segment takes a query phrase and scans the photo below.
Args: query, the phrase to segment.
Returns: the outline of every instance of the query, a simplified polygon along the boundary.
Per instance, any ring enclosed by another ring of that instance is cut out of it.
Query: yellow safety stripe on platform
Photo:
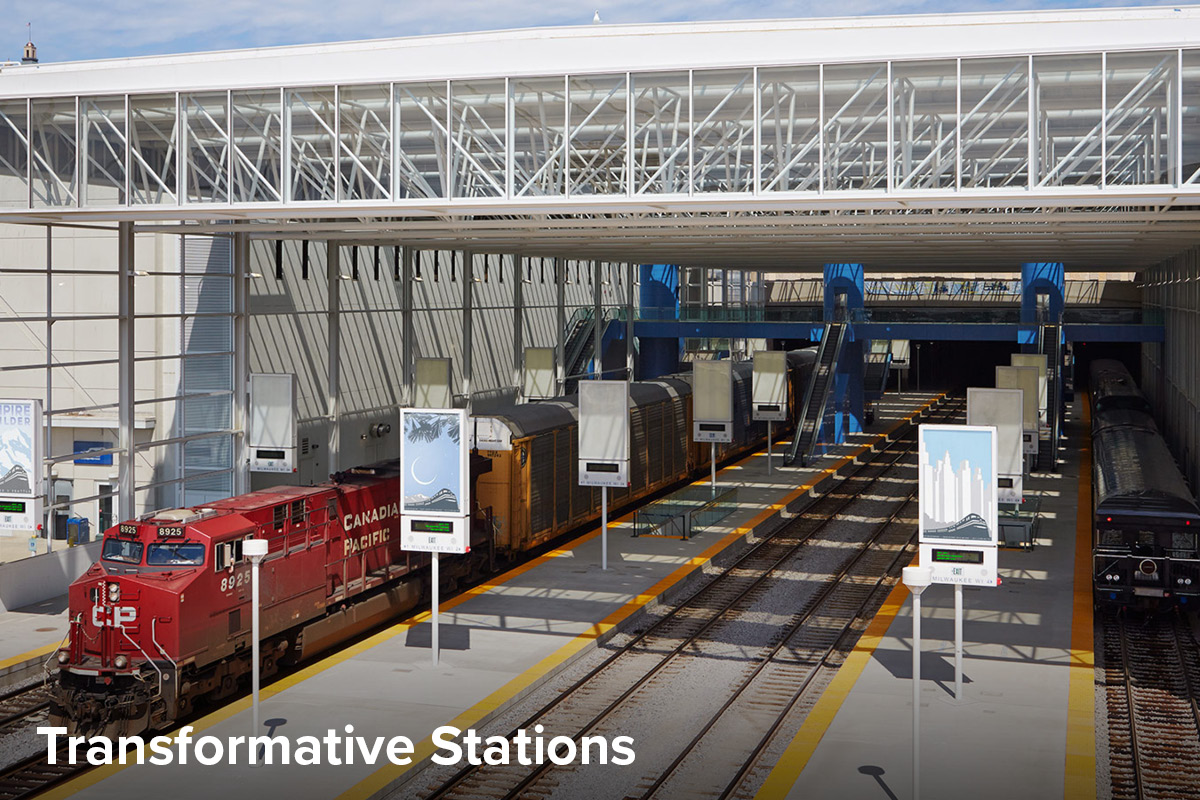
[[[603,635],[663,593],[738,539],[748,534],[758,525],[810,490],[828,475],[836,472],[944,397],[940,393],[905,418],[795,489],[781,500],[769,505],[749,521],[712,544],[701,553],[691,558],[649,589],[636,596],[595,625],[592,631],[578,635],[566,644],[445,724],[461,729],[471,728],[538,679],[565,662],[594,640]],[[339,796],[336,800],[365,800],[380,794],[407,772],[418,766],[436,750],[430,737],[415,745],[412,764],[404,766],[386,765]]]
[[[1091,536],[1092,522],[1091,489],[1092,470],[1090,437],[1085,433],[1080,444],[1074,573],[1072,626],[1071,630],[1064,791],[1066,800],[1094,800],[1097,795],[1096,779],[1095,694]],[[1085,431],[1090,429],[1090,400],[1084,393],[1082,406]]]
[[[875,616],[814,706],[755,796],[755,800],[773,800],[786,797],[808,763],[904,603],[907,592],[902,583],[897,582]]]
[[[763,520],[817,485],[827,475],[835,472],[942,399],[945,394],[939,394],[888,429],[792,491],[781,501],[770,505],[749,522],[723,538],[595,625],[591,631],[578,635],[561,648],[449,722],[456,727],[469,727],[505,702],[549,669],[561,663],[632,614],[739,537],[745,535]],[[274,682],[260,690],[260,701],[264,701],[407,631],[430,619],[431,613],[427,610]],[[598,528],[567,543],[440,603],[439,609],[444,611],[497,587],[552,559],[565,554],[601,534]],[[369,798],[414,766],[419,766],[433,751],[432,738],[426,738],[415,747],[413,764],[405,767],[390,765],[383,767],[339,796],[338,800]],[[87,787],[107,779],[131,765],[114,764],[96,768],[39,796],[45,800],[65,800]],[[199,719],[191,726],[195,735],[251,707],[251,698],[247,696]],[[631,511],[621,517],[610,521],[610,525],[629,520],[635,512]],[[757,455],[753,453],[724,469],[730,469]],[[175,741],[179,730],[165,734]]]
[[[59,641],[7,659],[0,660],[0,672],[14,666],[37,660],[46,660],[43,658],[59,648],[61,641]]]

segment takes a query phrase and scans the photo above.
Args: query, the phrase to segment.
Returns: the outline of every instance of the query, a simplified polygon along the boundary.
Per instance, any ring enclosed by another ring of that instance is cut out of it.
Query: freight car
[[[1106,369],[1109,380],[1100,382],[1093,390],[1095,400],[1118,397],[1121,401],[1105,403],[1093,416],[1093,582],[1095,603],[1104,607],[1161,609],[1200,602],[1200,552],[1197,547],[1197,535],[1200,531],[1200,510],[1151,417],[1135,409],[1139,397],[1145,403],[1131,378],[1123,383],[1115,381],[1118,370]]]
[[[399,538],[399,464],[392,460],[339,473],[324,485],[276,487],[193,508],[158,511],[106,530],[99,560],[69,588],[70,628],[59,661],[51,719],[75,732],[121,736],[167,727],[197,706],[233,695],[250,672],[250,565],[241,552],[246,537],[267,539],[270,551],[262,566],[261,669],[264,676],[325,650],[416,606],[428,594],[428,554],[403,551]],[[443,559],[442,581],[454,582],[496,569],[497,558],[518,555],[599,517],[597,491],[575,485],[577,441],[575,397],[542,403],[515,406],[474,419],[478,452],[472,455],[473,518],[470,554]],[[614,497],[615,505],[631,503],[707,467],[709,450],[690,443],[691,377],[683,374],[631,385],[632,486]],[[750,365],[736,364],[735,374],[735,441],[723,447],[720,457],[732,456],[762,443],[765,424],[750,422]],[[789,353],[792,396],[797,398],[813,366],[812,352]]]

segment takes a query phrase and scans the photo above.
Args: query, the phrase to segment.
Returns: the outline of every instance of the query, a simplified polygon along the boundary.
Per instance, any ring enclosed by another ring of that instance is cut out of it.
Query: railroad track
[[[1197,691],[1200,687],[1200,650],[1181,618],[1162,619],[1152,617],[1135,623],[1121,616],[1104,619],[1103,634],[1106,698],[1108,716],[1112,797],[1116,800],[1147,800],[1200,797],[1200,707],[1197,703]]]
[[[49,709],[51,696],[50,688],[42,682],[33,686],[17,690],[0,696],[0,736],[7,734],[11,728],[16,727],[29,718]]]
[[[512,742],[518,730],[545,731],[546,736],[568,736],[578,743],[586,736],[628,734],[637,724],[661,727],[655,710],[686,703],[691,726],[662,731],[662,736],[638,738],[639,743],[687,742],[672,757],[651,759],[654,771],[626,793],[628,797],[733,796],[756,768],[791,711],[814,700],[807,691],[851,632],[856,639],[879,591],[911,556],[916,521],[893,525],[901,514],[911,510],[916,481],[902,483],[899,495],[887,493],[889,470],[915,454],[915,430],[894,443],[777,532],[740,557],[733,565],[640,633],[508,734]],[[549,797],[560,787],[564,796],[576,795],[582,788],[573,766],[558,766],[549,761],[532,769],[514,764],[466,768],[420,794],[427,799]],[[804,576],[810,593],[784,621],[764,626],[760,603],[769,592],[796,583],[804,568],[796,557],[809,545],[846,550],[840,564],[824,574]],[[856,503],[890,504],[891,509],[870,524],[870,533],[851,544],[820,539],[830,521],[849,514]],[[727,662],[731,679],[717,698],[687,692],[690,669],[702,663]]]
[[[65,750],[60,755],[58,764],[49,765],[43,752],[10,765],[0,767],[0,800],[21,800],[28,798],[88,769],[87,764],[72,766],[64,764]],[[50,705],[51,691],[50,686],[40,683],[33,686],[11,692],[0,696],[0,738],[46,721]]]

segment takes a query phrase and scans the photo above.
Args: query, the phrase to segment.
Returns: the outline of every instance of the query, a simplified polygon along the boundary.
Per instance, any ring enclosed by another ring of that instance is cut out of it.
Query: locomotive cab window
[[[200,543],[152,543],[147,552],[147,565],[158,566],[198,566],[204,564],[205,546]]]
[[[113,538],[107,538],[104,542],[101,557],[104,560],[138,564],[141,560],[144,546],[141,542],[129,541]]]
[[[1197,549],[1196,542],[1196,534],[1191,532],[1173,532],[1171,536],[1171,547],[1177,557],[1195,557],[1194,553]]]
[[[235,566],[243,561],[243,538],[232,542],[227,542],[214,545],[214,571],[218,572]]]
[[[1098,543],[1100,546],[1127,549],[1127,543],[1124,532],[1118,529],[1101,529],[1098,533]]]

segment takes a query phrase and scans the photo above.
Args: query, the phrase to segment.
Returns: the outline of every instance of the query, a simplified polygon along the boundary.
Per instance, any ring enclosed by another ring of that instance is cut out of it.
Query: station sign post
[[[251,373],[249,377],[249,421],[247,433],[250,471],[270,473],[294,473],[297,469],[297,442],[296,421],[298,417],[296,398],[296,376],[290,373],[275,374]]]
[[[955,699],[962,700],[963,618],[963,586],[998,586],[997,555],[998,538],[997,475],[997,429],[990,426],[949,425],[920,425],[918,429],[919,457],[919,545],[921,566],[929,569],[932,583],[955,585]]]
[[[405,408],[400,410],[401,452],[400,494],[401,544],[404,550],[431,553],[431,645],[433,666],[439,662],[438,613],[440,588],[439,557],[440,553],[463,554],[470,550],[470,499],[469,460],[470,447],[467,412],[463,409]]]
[[[418,408],[431,409],[449,409],[453,407],[452,375],[451,359],[446,358],[416,358],[414,366],[414,406]]]
[[[1036,457],[1039,447],[1039,413],[1038,396],[1039,388],[1038,371],[1036,367],[1024,366],[997,366],[995,370],[996,380],[996,388],[1019,389],[1023,391],[1023,454]]]
[[[12,535],[11,531],[20,531],[35,536],[43,525],[43,450],[45,437],[41,400],[0,400],[0,535]],[[51,533],[48,526],[45,531],[49,550]]]
[[[717,465],[716,448],[717,443],[732,443],[733,411],[732,380],[732,363],[728,361],[698,361],[693,363],[693,441],[711,443],[711,484],[713,494],[715,498]]]
[[[1050,428],[1049,422],[1048,391],[1048,379],[1047,358],[1046,354],[1028,353],[1017,353],[1010,356],[1010,365],[1016,367],[1035,367],[1038,372],[1037,392],[1038,418],[1039,437],[1048,436]]]
[[[772,473],[772,424],[776,421],[786,421],[787,417],[788,392],[786,362],[786,353],[782,351],[756,351],[753,356],[752,415],[754,421],[767,421],[767,464],[768,474]]]
[[[601,487],[601,535],[602,569],[607,570],[608,487],[624,488],[629,486],[629,383],[624,380],[589,380],[579,382],[579,409],[578,482],[580,486]]]
[[[1000,389],[969,387],[967,391],[967,424],[975,426],[994,426],[997,431],[997,468],[996,479],[998,503],[1021,505],[1023,494],[1023,436],[1024,408],[1023,391],[1019,389]]]
[[[522,394],[525,400],[540,400],[555,397],[556,373],[556,350],[552,348],[531,348],[525,348],[522,375]]]

